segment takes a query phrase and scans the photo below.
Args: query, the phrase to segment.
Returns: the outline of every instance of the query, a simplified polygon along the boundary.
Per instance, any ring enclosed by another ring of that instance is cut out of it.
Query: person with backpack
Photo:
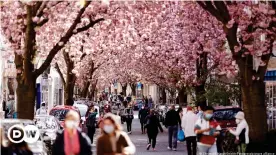
[[[197,144],[196,135],[194,129],[195,124],[198,119],[197,115],[193,113],[192,108],[193,107],[188,106],[187,109],[187,111],[183,117],[182,115],[182,125],[181,125],[185,135],[185,137],[188,155],[196,155],[197,149]]]
[[[218,122],[216,122],[213,118],[212,120],[214,109],[214,108],[210,106],[206,106],[204,111],[202,117],[197,120],[194,130],[197,135],[197,140],[198,152],[201,153],[218,153],[217,149],[216,138],[216,137],[220,135],[220,132],[221,128]]]
[[[42,101],[41,106],[36,112],[36,115],[47,115],[47,111],[45,102],[43,102]]]
[[[239,145],[238,146],[239,153],[245,153],[247,145],[248,143],[249,145],[249,127],[246,120],[245,119],[244,112],[241,111],[237,113],[235,117],[236,118],[236,122],[237,126],[236,130],[229,128],[228,131],[236,137],[235,143]]]
[[[94,106],[91,106],[91,108],[90,106],[86,115],[86,123],[88,134],[89,139],[90,137],[91,143],[92,145],[93,143],[93,139],[96,129],[96,115],[98,114],[96,110],[95,112],[96,109],[94,109]]]
[[[119,120],[114,114],[109,113],[104,116],[104,118],[102,128],[102,133],[98,139],[97,142],[97,155],[123,155],[131,155],[135,154],[136,149],[134,145],[131,141],[129,137],[122,129],[120,125]]]
[[[154,110],[150,110],[150,114],[145,118],[145,128],[147,129],[148,141],[147,150],[149,150],[152,145],[152,149],[155,151],[156,140],[158,133],[158,128],[162,133],[163,131],[163,130],[159,120],[157,116],[156,115]]]

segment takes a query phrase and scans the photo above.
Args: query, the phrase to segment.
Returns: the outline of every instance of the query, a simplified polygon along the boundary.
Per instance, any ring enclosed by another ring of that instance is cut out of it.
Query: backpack
[[[86,120],[86,126],[89,127],[95,127],[96,119],[96,115],[94,115],[90,113]]]

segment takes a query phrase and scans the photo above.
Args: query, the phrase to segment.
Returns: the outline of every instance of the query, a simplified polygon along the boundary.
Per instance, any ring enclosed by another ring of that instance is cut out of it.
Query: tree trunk
[[[69,54],[69,53],[64,51],[63,54],[66,64],[67,68],[66,76],[65,91],[64,93],[65,105],[73,105],[74,103],[73,97],[74,95],[74,88],[76,80],[76,76],[72,71],[74,68],[74,61],[71,60]]]
[[[204,107],[205,106],[207,105],[205,94],[206,93],[205,89],[205,85],[208,72],[207,74],[208,67],[207,69],[207,53],[205,52],[201,53],[203,54],[199,54],[199,58],[198,58],[196,63],[197,77],[197,81],[199,84],[195,86],[196,100],[196,104]],[[203,46],[202,49],[203,51]]]
[[[126,96],[127,84],[123,85],[122,86],[122,92],[124,96]]]
[[[9,78],[8,81],[8,85],[9,95],[14,95],[14,83],[13,79]]]
[[[95,93],[97,84],[97,80],[91,84],[91,88],[90,92],[88,96],[89,100],[93,100],[95,96],[94,97]]]
[[[81,96],[82,98],[86,98],[88,94],[89,90],[90,82],[88,81],[86,81],[84,85],[84,87],[81,92]]]
[[[17,97],[17,106],[18,118],[31,119],[31,121],[34,117],[35,98],[36,88],[36,84],[35,80],[24,83],[20,82],[22,81],[17,81],[18,84],[17,85],[16,93]]]
[[[85,81],[83,90],[81,92],[81,97],[86,98],[88,94],[89,87],[91,83],[92,82],[90,82],[93,76],[94,71],[98,68],[96,67],[95,66],[95,65],[93,61],[89,62],[91,63],[91,67],[89,71],[88,78],[84,80],[87,80]]]
[[[165,92],[166,89],[165,88],[161,88],[162,104],[164,104],[162,105],[166,104],[166,90]]]
[[[136,84],[135,83],[131,83],[130,85],[133,97],[134,96],[136,96]]]
[[[185,91],[185,87],[181,87],[183,88],[179,89],[178,95],[179,103],[180,106],[187,106],[187,95]]]
[[[74,103],[74,98],[73,100],[74,93],[74,89],[76,77],[74,74],[69,74],[69,77],[67,73],[67,80],[65,88],[64,97],[65,101],[65,105],[73,105]]]
[[[205,94],[206,93],[205,90],[205,84],[200,84],[202,85],[195,86],[196,101],[196,105],[201,106],[207,106],[207,104]]]

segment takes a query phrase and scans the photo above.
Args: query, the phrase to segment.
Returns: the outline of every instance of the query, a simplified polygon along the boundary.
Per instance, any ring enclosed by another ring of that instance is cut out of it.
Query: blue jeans
[[[174,147],[172,148],[177,148],[177,139],[178,125],[173,125],[175,126],[168,126],[168,138],[169,146],[170,148]]]

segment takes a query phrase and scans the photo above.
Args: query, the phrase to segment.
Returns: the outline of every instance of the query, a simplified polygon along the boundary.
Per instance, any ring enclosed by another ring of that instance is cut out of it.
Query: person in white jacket
[[[245,153],[247,144],[249,144],[249,128],[246,120],[245,119],[244,112],[241,111],[237,113],[235,117],[236,119],[237,126],[236,130],[235,130],[231,128],[228,129],[230,133],[237,137],[235,143],[238,144],[239,144],[239,152],[241,153]]]
[[[41,106],[36,112],[36,115],[47,115],[47,110],[45,102],[43,102],[42,101]]]
[[[185,138],[187,146],[188,155],[196,155],[197,149],[197,145],[196,134],[194,130],[195,125],[198,118],[196,114],[193,113],[192,108],[193,107],[187,107],[187,111],[184,116],[183,114],[181,125],[185,135]]]

